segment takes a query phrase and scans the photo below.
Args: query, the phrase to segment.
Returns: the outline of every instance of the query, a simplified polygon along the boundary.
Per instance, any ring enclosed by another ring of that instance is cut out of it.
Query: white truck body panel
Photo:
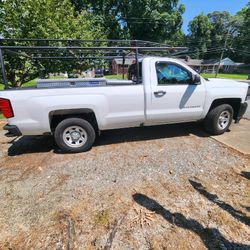
[[[147,119],[146,124],[150,125],[155,124],[164,124],[166,120],[170,123],[198,120],[200,119],[202,114],[205,100],[205,84],[196,85],[192,84],[178,84],[158,85],[156,70],[151,70],[150,77],[151,78],[149,86],[152,88],[148,92],[150,93],[149,100],[147,103]],[[176,60],[170,60],[163,58],[152,59],[149,63],[149,68],[154,69],[156,62],[169,62],[167,61],[175,62],[181,65],[186,68],[187,66],[183,64]],[[167,93],[164,96],[159,98],[154,93],[159,91],[163,91]],[[195,74],[196,74],[191,68],[188,70]]]
[[[50,117],[55,111],[64,110],[70,110],[74,114],[74,110],[83,109],[90,110],[94,112],[100,130],[123,128],[140,126],[141,124],[148,125],[162,124],[193,121],[199,120],[205,118],[213,101],[217,99],[228,98],[239,98],[243,104],[245,100],[248,87],[248,83],[242,83],[224,79],[212,79],[207,81],[201,77],[201,84],[178,84],[158,85],[155,67],[156,62],[162,61],[173,62],[180,65],[193,74],[197,74],[194,70],[178,60],[167,58],[148,57],[142,60],[142,84],[127,85],[115,84],[111,86],[91,87],[62,88],[32,89],[11,90],[0,91],[0,98],[10,99],[15,117],[8,119],[8,124],[17,126],[23,135],[40,135],[51,132],[50,123]],[[154,92],[162,91],[166,92],[164,96],[160,97],[156,97]]]
[[[13,100],[12,105],[15,116],[7,120],[10,125],[16,125],[24,135],[43,134],[50,131],[49,114],[54,111],[65,110],[84,109],[90,109],[95,113],[98,124],[100,130],[138,126],[145,121],[144,112],[144,94],[142,85],[133,85],[131,86],[123,86],[79,88],[69,89],[65,88],[55,89],[38,89],[14,91],[5,91],[9,93],[3,97],[12,100]]]

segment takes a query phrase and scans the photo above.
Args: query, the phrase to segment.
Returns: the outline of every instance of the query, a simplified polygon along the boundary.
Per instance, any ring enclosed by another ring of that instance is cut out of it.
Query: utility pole
[[[227,47],[227,44],[229,36],[230,30],[228,30],[227,34],[226,34],[224,46],[222,50],[218,66],[216,70],[215,78],[216,78],[219,72],[220,66],[221,66],[221,62],[224,56],[224,53]]]

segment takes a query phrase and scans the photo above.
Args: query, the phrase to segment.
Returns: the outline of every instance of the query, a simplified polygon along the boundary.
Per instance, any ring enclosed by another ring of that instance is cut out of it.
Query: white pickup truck
[[[0,91],[0,105],[3,114],[8,120],[8,124],[3,128],[9,132],[5,136],[37,135],[52,134],[59,147],[66,152],[82,152],[90,149],[100,131],[104,130],[143,126],[196,121],[203,121],[206,131],[216,135],[224,133],[229,127],[233,119],[238,123],[247,108],[247,100],[250,96],[250,90],[248,84],[225,79],[204,79],[188,66],[178,60],[160,57],[146,57],[140,60],[140,69],[136,75],[133,64],[129,73],[129,80],[109,80],[104,78],[86,79],[72,79],[38,80],[36,87]],[[140,74],[140,80],[134,79]]]

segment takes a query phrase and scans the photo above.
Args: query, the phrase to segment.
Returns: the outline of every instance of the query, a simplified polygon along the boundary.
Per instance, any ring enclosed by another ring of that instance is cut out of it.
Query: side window
[[[191,74],[185,69],[175,64],[164,62],[157,62],[156,65],[156,70],[157,74],[158,82],[159,85],[164,84],[187,84],[191,83],[192,79],[191,78]]]

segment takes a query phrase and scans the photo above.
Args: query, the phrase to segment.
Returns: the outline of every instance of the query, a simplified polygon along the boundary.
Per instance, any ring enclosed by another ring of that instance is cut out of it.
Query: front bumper
[[[242,103],[241,103],[237,116],[235,120],[235,123],[239,123],[239,122],[242,118],[246,111],[248,106],[248,103],[246,102]]]
[[[5,136],[10,137],[12,137],[21,136],[22,134],[18,128],[17,126],[13,125],[6,124],[3,128],[3,129],[8,131],[5,135]]]

